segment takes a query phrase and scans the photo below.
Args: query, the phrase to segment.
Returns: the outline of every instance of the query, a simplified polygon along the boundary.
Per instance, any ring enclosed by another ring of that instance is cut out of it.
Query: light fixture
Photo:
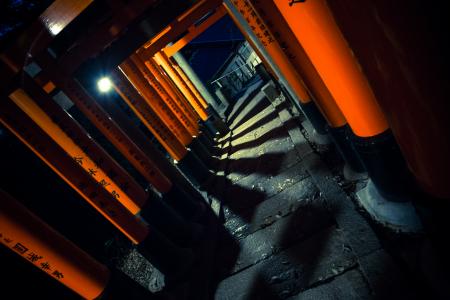
[[[102,77],[97,83],[98,88],[100,92],[104,93],[108,92],[111,88],[112,87],[112,83],[110,79],[107,77]]]

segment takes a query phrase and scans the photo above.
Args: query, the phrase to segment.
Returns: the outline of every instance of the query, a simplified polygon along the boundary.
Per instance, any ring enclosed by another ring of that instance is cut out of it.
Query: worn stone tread
[[[325,281],[342,273],[356,265],[356,258],[351,251],[348,251],[341,233],[334,226],[326,229],[306,240],[286,250],[236,274],[227,278],[220,283],[216,291],[215,299],[225,300],[252,299],[285,299],[315,284]]]
[[[331,281],[305,291],[293,297],[289,298],[289,300],[359,300],[373,299],[369,288],[363,277],[357,269],[353,269],[348,271],[341,275],[334,277]]]
[[[226,228],[237,238],[241,238],[246,236],[277,221],[278,219],[286,216],[306,206],[312,205],[310,203],[318,193],[318,190],[310,177],[308,177],[298,182],[274,196],[264,201],[256,207],[254,211],[250,212],[251,216],[236,216],[233,218],[229,218],[225,224]]]

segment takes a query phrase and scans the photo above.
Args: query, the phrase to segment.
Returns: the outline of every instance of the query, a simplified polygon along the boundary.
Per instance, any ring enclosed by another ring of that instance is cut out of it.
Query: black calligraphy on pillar
[[[14,250],[23,255],[24,254],[28,251],[28,248],[23,245],[20,243],[16,243],[14,247],[13,246],[13,250]]]
[[[97,172],[97,170],[92,169],[94,168],[89,168],[88,171],[89,175],[94,176],[96,176]]]
[[[111,193],[114,198],[116,199],[120,198],[120,196],[117,192],[113,190]]]
[[[81,157],[75,157],[77,156],[73,157],[73,158],[78,164],[82,165],[83,163],[83,157],[79,156]]]
[[[62,273],[57,270],[53,271],[52,275],[58,279],[60,279],[64,278],[64,277],[63,273]]]
[[[101,179],[100,183],[99,181],[99,185],[100,185],[104,187],[108,186],[111,184],[107,182],[106,183],[105,179]]]
[[[48,271],[52,270],[51,269],[51,267],[49,263],[48,262],[44,262],[40,264],[42,269]]]
[[[33,252],[30,252],[27,256],[28,260],[30,260],[32,262],[36,262],[44,257],[42,256],[41,256]]]
[[[289,6],[291,6],[295,4],[304,2],[307,0],[289,0],[290,2],[289,1]]]

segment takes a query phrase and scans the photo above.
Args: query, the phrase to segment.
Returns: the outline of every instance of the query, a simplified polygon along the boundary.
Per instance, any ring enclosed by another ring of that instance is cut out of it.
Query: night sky
[[[27,0],[2,0],[0,3],[0,46],[3,46],[4,42],[9,38],[13,37],[15,32],[16,32],[25,26],[33,20],[53,2],[52,0],[43,0],[39,1]]]
[[[226,15],[207,30],[182,49],[182,53],[185,55],[192,67],[203,82],[207,82],[222,65],[235,47],[244,41],[245,39],[230,17]]]

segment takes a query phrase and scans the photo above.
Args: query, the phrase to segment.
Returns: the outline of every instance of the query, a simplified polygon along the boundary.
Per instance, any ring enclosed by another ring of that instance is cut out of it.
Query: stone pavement
[[[385,250],[379,237],[352,200],[353,192],[345,189],[353,184],[343,182],[327,164],[327,155],[310,142],[302,127],[303,117],[282,98],[275,108],[263,94],[260,82],[251,87],[235,104],[227,120],[232,132],[220,140],[223,152],[215,184],[209,193],[213,206],[223,219],[226,228],[233,238],[219,244],[215,271],[218,283],[212,298],[220,300],[259,299],[423,299],[424,292],[419,285],[411,284],[410,274]]]
[[[365,181],[354,182],[344,181],[342,174],[343,163],[333,146],[315,145],[309,138],[307,129],[311,124],[281,95],[271,103],[261,91],[263,82],[253,82],[229,110],[228,121],[231,131],[218,141],[222,152],[216,159],[216,175],[209,187],[202,193],[211,205],[212,209],[201,223],[206,230],[204,239],[194,249],[197,259],[192,271],[181,285],[170,288],[165,286],[164,276],[134,250],[126,246],[115,247],[127,251],[112,255],[119,258],[118,267],[132,278],[155,294],[155,299],[174,300],[195,300],[320,299],[450,299],[449,275],[442,258],[426,234],[408,235],[390,231],[368,219],[363,210],[355,204],[355,193],[365,185]]]

